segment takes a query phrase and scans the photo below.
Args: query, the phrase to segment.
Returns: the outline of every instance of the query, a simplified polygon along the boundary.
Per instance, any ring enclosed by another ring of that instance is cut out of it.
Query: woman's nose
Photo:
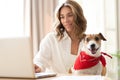
[[[68,22],[69,20],[66,16],[64,19],[64,22]]]

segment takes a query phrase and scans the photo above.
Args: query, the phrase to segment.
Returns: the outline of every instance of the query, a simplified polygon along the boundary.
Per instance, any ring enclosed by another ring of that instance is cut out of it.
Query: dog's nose
[[[92,49],[95,48],[95,44],[91,44],[91,47]]]

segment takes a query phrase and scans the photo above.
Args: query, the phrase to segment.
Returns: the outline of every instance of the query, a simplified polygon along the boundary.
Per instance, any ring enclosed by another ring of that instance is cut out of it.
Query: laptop
[[[0,38],[0,77],[4,77],[19,78],[38,78],[51,77],[56,76],[56,73],[52,72],[54,73],[48,72],[50,73],[35,73],[34,68],[33,59],[33,55],[32,42],[30,37],[20,37],[18,38]]]

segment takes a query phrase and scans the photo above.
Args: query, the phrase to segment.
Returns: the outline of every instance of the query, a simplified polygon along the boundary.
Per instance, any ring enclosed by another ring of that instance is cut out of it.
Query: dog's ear
[[[83,34],[83,39],[85,39],[86,35],[87,34]]]
[[[101,34],[103,33],[99,33],[99,37],[100,36],[102,40],[106,41],[106,38]]]

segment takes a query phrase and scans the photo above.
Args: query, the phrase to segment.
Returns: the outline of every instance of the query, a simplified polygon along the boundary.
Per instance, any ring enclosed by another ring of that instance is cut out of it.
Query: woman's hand
[[[35,73],[37,73],[41,72],[41,68],[37,65],[35,63]]]

